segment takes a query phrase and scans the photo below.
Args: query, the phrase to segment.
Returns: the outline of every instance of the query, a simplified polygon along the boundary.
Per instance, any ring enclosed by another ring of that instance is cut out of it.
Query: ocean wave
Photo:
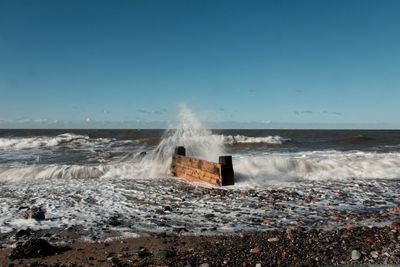
[[[273,153],[262,156],[246,157],[239,157],[234,160],[234,169],[240,182],[257,184],[294,181],[307,180],[338,180],[355,178],[366,179],[400,179],[400,153],[372,153],[357,151],[350,152],[328,151],[313,151],[315,152],[276,154]]]
[[[0,181],[14,181],[27,180],[50,179],[54,179],[95,178],[99,178],[105,173],[107,168],[103,165],[95,166],[64,165],[58,165],[38,166],[32,165],[30,166],[22,166],[0,167]]]
[[[26,165],[0,166],[0,182],[14,182],[34,180],[63,179],[138,179],[148,179],[164,177],[169,177],[170,173],[171,157],[167,158],[159,158],[152,153],[148,155],[142,153],[130,153],[103,163],[86,165],[70,164],[40,164]]]
[[[253,144],[251,143],[258,144],[262,143],[269,144],[282,144],[291,140],[280,136],[275,136],[255,137],[250,137],[242,135],[227,135],[229,136],[224,136],[224,140],[226,144]]]
[[[400,153],[372,153],[357,151],[349,152],[327,151],[316,151],[300,153],[273,153],[261,156],[234,156],[233,161],[236,181],[239,186],[248,184],[255,185],[272,184],[282,182],[295,182],[307,180],[323,181],[327,180],[366,179],[400,179]],[[153,155],[143,156],[133,156],[129,159],[91,166],[87,165],[29,165],[0,167],[0,181],[9,181],[47,179],[73,179],[94,178],[113,179],[117,178],[130,179],[141,179],[169,177],[171,158],[160,158]]]
[[[59,146],[70,146],[79,148],[81,147],[104,146],[112,146],[123,145],[129,143],[133,143],[133,141],[127,140],[117,140],[109,138],[91,138],[86,135],[79,135],[68,133],[64,133],[53,137],[49,136],[25,137],[18,137],[0,138],[0,149],[5,150],[31,149],[36,148],[51,148]]]

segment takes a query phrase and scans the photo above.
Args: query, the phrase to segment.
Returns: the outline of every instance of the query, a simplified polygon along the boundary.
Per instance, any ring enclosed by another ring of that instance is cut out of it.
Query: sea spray
[[[199,120],[186,105],[181,105],[176,121],[170,125],[163,135],[159,144],[154,150],[149,152],[146,156],[140,159],[134,158],[127,162],[118,166],[118,168],[113,168],[102,177],[133,177],[148,178],[165,177],[171,175],[170,170],[171,162],[173,153],[176,146],[185,146],[188,155],[198,158],[213,161],[217,161],[219,156],[224,155],[224,137],[219,135],[213,135],[210,130],[206,129]]]
[[[216,161],[220,155],[224,155],[224,139],[222,136],[212,135],[211,131],[203,127],[203,126],[199,120],[186,105],[181,105],[177,123],[171,125],[164,135],[160,143],[156,149],[156,157],[160,159],[164,159],[171,156],[176,146],[183,146],[187,149],[187,154],[199,158],[212,161]]]
[[[176,146],[183,146],[186,148],[187,154],[198,158],[212,161],[216,161],[220,155],[224,155],[224,140],[220,136],[212,135],[211,131],[203,127],[200,121],[186,105],[181,105],[179,114],[176,122],[170,125],[164,134],[159,144],[153,152],[149,156],[144,158],[141,162],[143,169],[148,169],[150,177],[170,176],[170,167],[173,153]]]
[[[30,164],[19,163],[15,165],[0,166],[0,181],[12,181],[44,179],[51,179],[98,178],[109,179],[120,178],[135,179],[160,178],[170,176],[170,168],[172,156],[176,146],[186,146],[187,154],[199,158],[213,161],[217,161],[219,156],[224,154],[224,136],[212,135],[211,131],[205,128],[188,107],[182,105],[176,121],[170,125],[163,135],[159,144],[152,150],[146,150],[146,154],[129,152],[121,157],[112,158],[110,153],[96,153],[103,156],[108,155],[105,160],[93,163],[88,160],[89,150],[82,151],[82,148],[88,149],[110,147],[115,143],[122,145],[121,141],[103,138],[92,139],[86,136],[71,134],[64,134],[54,137],[0,138],[0,148],[19,155],[31,155],[29,151],[19,154],[24,150],[31,148],[38,148],[43,149],[63,147],[62,151],[79,149],[84,164],[56,162],[55,164],[43,164],[38,161],[34,161]],[[44,157],[49,155],[40,150]],[[129,145],[136,144],[130,140]],[[137,150],[138,147],[131,147]]]

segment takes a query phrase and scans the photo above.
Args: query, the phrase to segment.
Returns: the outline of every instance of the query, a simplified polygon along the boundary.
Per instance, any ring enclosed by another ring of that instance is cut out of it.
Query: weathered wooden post
[[[232,156],[220,156],[219,159],[219,163],[221,166],[221,172],[222,186],[230,185],[234,185],[234,173],[232,161]]]
[[[220,186],[229,185],[234,185],[234,173],[232,163],[232,156],[223,156],[219,157],[219,163],[216,163],[204,160],[194,158],[186,156],[186,152],[185,147],[179,146],[175,148],[174,154],[172,157],[171,169],[171,173],[175,176],[194,181],[198,181],[207,182],[216,185]]]
[[[186,151],[185,147],[181,146],[177,146],[176,148],[175,146],[175,153],[174,151],[175,155],[187,156],[186,155]]]

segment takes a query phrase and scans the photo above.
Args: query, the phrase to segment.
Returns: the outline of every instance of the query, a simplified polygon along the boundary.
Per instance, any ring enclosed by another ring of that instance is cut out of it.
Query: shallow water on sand
[[[310,228],[328,229],[360,225],[375,226],[387,224],[400,215],[399,204],[400,188],[397,181],[366,180],[356,180],[337,182],[299,182],[278,186],[261,187],[235,186],[224,188],[216,188],[190,183],[173,178],[157,179],[60,179],[14,183],[2,183],[0,195],[0,231],[4,236],[28,227],[34,230],[57,228],[62,229],[71,229],[75,227],[82,236],[90,240],[104,239],[117,236],[131,236],[155,233],[206,234],[224,234],[242,231],[262,231],[284,227],[300,226]],[[45,221],[39,221],[23,219],[21,215],[26,207],[40,206],[47,210]]]

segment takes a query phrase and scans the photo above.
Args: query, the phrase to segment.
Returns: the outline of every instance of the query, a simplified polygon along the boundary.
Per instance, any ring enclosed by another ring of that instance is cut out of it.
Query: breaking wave
[[[60,146],[88,147],[99,146],[115,145],[119,143],[131,143],[134,141],[128,140],[118,140],[107,138],[97,138],[93,139],[86,135],[78,135],[69,133],[65,133],[55,136],[20,137],[0,138],[0,150],[17,150],[22,149],[45,148],[52,148]]]
[[[280,182],[287,182],[305,180],[339,180],[356,178],[363,179],[400,179],[400,153],[373,153],[357,151],[350,152],[328,151],[313,151],[315,152],[294,153],[278,154],[276,153],[263,156],[247,157],[239,157],[234,160],[234,169],[238,179],[241,183],[258,184],[264,184]]]
[[[356,152],[321,151],[302,153],[272,154],[261,156],[247,157],[234,156],[234,168],[237,185],[258,185],[307,180],[321,181],[325,180],[366,179],[400,179],[400,153],[378,153]],[[63,179],[112,178],[143,179],[169,177],[170,160],[171,154],[162,155],[162,150],[158,150],[157,153],[141,157],[137,155],[122,161],[92,166],[70,165],[42,165],[16,166],[0,167],[0,181],[13,181],[29,179]]]
[[[210,130],[204,128],[201,123],[186,106],[182,106],[178,116],[178,122],[171,125],[164,135],[157,147],[153,150],[136,154],[129,153],[122,157],[107,163],[94,166],[80,165],[34,165],[22,166],[0,167],[0,180],[6,180],[11,181],[25,179],[40,179],[63,178],[67,179],[76,178],[158,178],[170,176],[170,167],[173,153],[176,146],[185,146],[188,155],[208,160],[216,161],[220,155],[224,155],[224,139],[219,136],[213,135]],[[47,146],[56,146],[62,143],[76,141],[101,142],[106,143],[111,141],[111,139],[90,139],[86,136],[65,134],[52,138],[48,137],[28,138],[15,138],[13,143],[8,143],[8,147],[21,148]]]
[[[186,106],[181,106],[177,122],[171,125],[164,134],[159,144],[154,149],[130,146],[115,150],[111,149],[115,144],[134,141],[121,141],[113,139],[101,138],[93,139],[86,135],[62,134],[54,137],[0,138],[0,149],[3,155],[15,156],[15,161],[5,161],[0,167],[0,181],[13,181],[23,179],[60,179],[89,178],[112,179],[117,178],[136,179],[161,178],[170,176],[171,159],[176,146],[185,146],[188,155],[198,158],[217,162],[218,157],[225,154],[225,146],[233,144],[258,144],[262,143],[273,144],[281,144],[291,140],[278,136],[251,137],[240,135],[218,135],[203,127],[201,123]],[[400,179],[400,153],[379,153],[356,151],[344,152],[338,151],[282,152],[268,152],[267,148],[264,153],[258,151],[256,155],[233,155],[234,170],[238,184],[254,184],[259,185],[271,183],[304,180],[323,180],[332,179],[336,180],[356,178],[367,179]],[[69,150],[49,151],[41,148],[55,147],[66,146]],[[29,157],[37,157],[55,159],[47,162],[39,160],[28,161]],[[74,149],[83,147],[89,149],[76,151]],[[31,153],[30,148],[40,148]],[[91,149],[96,146],[106,149]]]
[[[251,137],[240,135],[230,135],[228,136],[224,136],[224,142],[227,144],[253,144],[251,143],[258,144],[262,143],[269,144],[282,144],[291,140],[280,136],[276,136],[256,137]]]
[[[62,165],[40,166],[36,166],[32,166],[8,167],[0,167],[0,176],[2,181],[15,181],[29,179],[61,179],[84,178],[97,178],[101,177],[104,173],[106,169],[103,165],[98,166],[94,167],[87,166],[71,165]]]

